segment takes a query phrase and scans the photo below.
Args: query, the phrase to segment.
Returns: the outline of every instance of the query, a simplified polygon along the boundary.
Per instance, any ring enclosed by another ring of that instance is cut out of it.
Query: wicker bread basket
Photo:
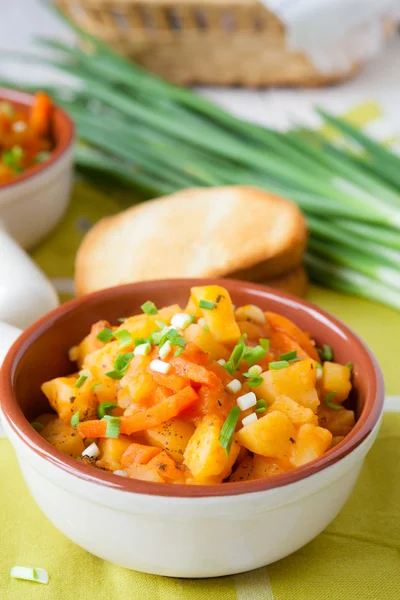
[[[299,52],[292,52],[286,47],[284,27],[277,17],[256,0],[55,0],[56,4],[79,26],[112,46],[148,69],[171,81],[182,84],[240,85],[247,86],[310,86],[321,85],[341,80],[348,77],[357,71],[360,65],[355,63],[347,70],[327,75],[320,73],[306,56]]]

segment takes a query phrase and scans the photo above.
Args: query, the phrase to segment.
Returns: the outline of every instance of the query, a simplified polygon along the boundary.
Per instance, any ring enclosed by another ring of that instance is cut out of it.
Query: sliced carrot
[[[276,331],[282,331],[288,335],[293,340],[298,343],[301,348],[306,352],[309,357],[319,362],[318,354],[309,336],[295,325],[292,321],[281,315],[271,312],[266,312],[265,315],[272,329]]]
[[[309,358],[308,354],[304,351],[302,347],[286,333],[282,331],[272,331],[270,337],[270,349],[269,356],[272,355],[271,360],[279,360],[281,355],[289,352],[296,351],[298,357],[305,359]]]
[[[157,469],[150,467],[146,465],[136,463],[132,463],[126,470],[128,477],[139,480],[157,483],[165,483],[165,479],[161,477],[160,473]]]
[[[217,388],[220,386],[220,381],[216,375],[203,366],[195,364],[181,357],[177,358],[173,358],[170,363],[174,368],[175,372],[180,375],[193,382],[206,385],[210,387]]]
[[[200,348],[193,342],[188,342],[185,347],[183,352],[181,356],[182,358],[199,365],[205,366],[209,361],[209,354]]]
[[[147,410],[130,416],[121,418],[121,432],[129,435],[142,430],[153,428],[170,419],[177,416],[178,414],[198,400],[198,394],[189,385],[187,387],[179,391],[165,400],[153,406]]]
[[[212,371],[220,380],[224,386],[225,386],[233,380],[234,378],[224,367],[217,362],[213,362],[208,366],[208,370]]]
[[[198,400],[198,395],[189,385],[187,387],[148,409],[132,415],[121,417],[121,424],[120,433],[130,435],[137,432],[158,426],[165,421],[177,416],[181,412]],[[107,425],[106,421],[100,420],[90,420],[79,423],[77,427],[78,434],[84,438],[96,438],[105,437],[106,433]]]
[[[38,92],[35,96],[35,100],[30,114],[30,124],[31,126],[39,136],[44,136],[48,132],[49,126],[52,107],[52,102],[50,98],[46,93],[42,92]]]
[[[162,386],[159,385],[154,391],[152,396],[153,404],[157,404],[164,401],[173,394],[172,390],[166,387]]]
[[[169,374],[165,375],[154,371],[150,371],[153,379],[157,385],[162,386],[175,392],[179,391],[183,389],[189,385],[188,379],[180,375],[174,374]]]
[[[185,483],[185,477],[183,471],[177,468],[175,461],[164,451],[161,451],[158,455],[151,459],[147,465],[148,468],[152,468],[156,469],[157,473],[163,478],[165,482],[170,484],[175,483]]]
[[[129,466],[133,463],[143,464],[147,464],[152,458],[161,453],[161,449],[136,443],[132,443],[127,449],[124,453],[121,458],[121,466],[124,468]]]

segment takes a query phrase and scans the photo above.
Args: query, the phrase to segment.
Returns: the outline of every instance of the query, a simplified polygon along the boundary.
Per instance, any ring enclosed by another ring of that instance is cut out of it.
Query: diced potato
[[[75,359],[77,363],[79,368],[81,368],[83,364],[85,357],[95,351],[103,347],[105,343],[97,339],[97,335],[105,328],[111,328],[110,323],[105,320],[101,320],[96,323],[92,325],[90,333],[85,337],[77,347],[73,347],[77,349],[77,358]],[[75,354],[74,350],[71,354]],[[70,358],[74,358],[71,355]]]
[[[133,339],[149,337],[152,332],[158,329],[156,321],[162,321],[167,324],[169,324],[172,317],[176,314],[182,312],[182,308],[177,304],[159,309],[156,315],[139,314],[125,319],[118,329],[127,329],[131,334]]]
[[[125,469],[125,471],[129,478],[145,481],[157,483],[165,483],[165,480],[161,476],[159,472],[156,468],[150,467],[146,465],[134,463]]]
[[[322,403],[319,409],[318,414],[319,422],[320,426],[329,430],[333,436],[346,436],[351,431],[355,424],[355,416],[354,411],[343,408],[339,410],[334,410]]]
[[[253,479],[252,474],[254,466],[254,459],[250,454],[241,460],[235,469],[232,473],[229,478],[229,482],[236,482],[247,481]]]
[[[56,417],[53,417],[39,434],[58,450],[72,457],[76,458],[81,455],[85,448],[83,441],[74,430],[74,428],[68,425]]]
[[[292,447],[292,453],[290,459],[291,464],[295,467],[303,465],[313,460],[322,456],[330,447],[332,439],[332,434],[326,429],[309,424],[307,424],[300,427],[296,438],[296,442]]]
[[[148,468],[154,468],[164,480],[166,483],[173,484],[181,484],[185,483],[185,475],[183,471],[177,467],[174,460],[164,451],[158,454],[147,463]]]
[[[288,455],[291,443],[290,438],[294,439],[297,431],[287,415],[278,411],[274,411],[262,417],[239,430],[236,435],[239,443],[252,452],[263,456],[279,458],[284,458]]]
[[[191,423],[182,419],[175,418],[161,424],[158,428],[149,429],[144,432],[145,439],[147,444],[160,448],[164,450],[179,464],[183,463],[184,453],[189,442],[195,431],[195,426]]]
[[[264,312],[257,306],[250,304],[239,307],[235,310],[235,317],[237,321],[248,321],[260,324],[266,324],[266,318]]]
[[[300,426],[307,423],[318,425],[318,418],[310,408],[302,406],[287,396],[279,396],[268,409],[269,413],[277,410],[287,415],[291,421],[296,426]]]
[[[55,418],[55,415],[52,413],[45,413],[34,419],[35,422],[40,424],[44,427],[49,423]]]
[[[120,381],[121,389],[121,397],[123,396],[127,398],[128,406],[132,403],[139,405],[148,406],[151,400],[151,396],[157,386],[151,374],[146,371],[152,359],[148,356],[137,356],[132,359],[126,374]],[[120,403],[121,406],[125,406],[126,402]]]
[[[222,358],[226,360],[230,357],[230,352],[223,345],[216,341],[216,340],[211,332],[196,324],[191,324],[185,331],[183,335],[186,341],[195,343],[201,349],[209,354],[209,360],[218,360]]]
[[[119,342],[117,340],[108,343],[101,348],[87,355],[83,363],[83,367],[90,370],[93,376],[96,380],[100,380],[104,377],[106,372],[112,371],[114,367],[114,363],[119,353]]]
[[[98,442],[98,446],[100,451],[99,460],[102,467],[113,471],[116,470],[121,469],[121,459],[123,454],[132,443],[132,439],[127,436],[120,435],[118,439],[112,438],[101,438]]]
[[[260,479],[267,478],[282,474],[292,469],[293,468],[288,461],[285,461],[274,458],[270,458],[256,454],[254,455],[253,464],[252,479]]]
[[[335,436],[332,438],[331,447],[333,447],[340,443],[345,437],[346,436]]]
[[[324,395],[325,395],[331,392],[336,392],[331,401],[340,404],[346,400],[352,387],[350,380],[351,374],[350,370],[347,366],[332,362],[326,361],[323,365],[322,386]]]
[[[79,375],[77,374],[71,376],[57,378],[44,383],[41,389],[48,399],[51,406],[58,414],[60,419],[67,424],[70,424],[71,418],[75,412],[80,411],[80,420],[87,420],[96,417],[97,411],[97,404],[92,387],[92,381],[88,379],[80,388],[74,387]]]
[[[320,403],[316,388],[316,370],[315,361],[306,359],[292,363],[289,367],[276,370],[268,370],[262,374],[264,382],[253,389],[259,399],[265,399],[268,404],[272,404],[281,395],[287,396],[299,404],[310,409],[315,413]]]
[[[118,403],[118,396],[117,398],[119,382],[108,377],[104,376],[101,381],[95,380],[91,381],[92,390],[97,404],[100,404],[106,402]]]
[[[234,438],[228,458],[224,449],[219,442],[219,437],[223,423],[221,419],[215,415],[208,415],[202,421],[192,436],[186,448],[184,455],[184,464],[189,468],[197,482],[206,484],[211,483],[219,483],[228,476],[237,457],[240,449],[236,439]]]
[[[190,300],[197,308],[196,315],[204,318],[212,333],[218,342],[230,344],[236,343],[240,335],[240,331],[235,319],[233,308],[230,296],[227,290],[220,286],[212,285],[191,288],[191,296]],[[204,300],[216,303],[216,307],[210,310],[198,307],[200,300]]]

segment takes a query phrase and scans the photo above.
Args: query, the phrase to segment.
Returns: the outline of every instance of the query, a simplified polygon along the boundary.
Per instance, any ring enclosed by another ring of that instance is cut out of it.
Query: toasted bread
[[[135,206],[115,216],[103,219],[92,228],[83,241],[77,255],[76,264],[76,290],[79,295],[124,283],[155,279],[187,277],[219,277],[228,276],[264,281],[300,266],[307,239],[307,229],[305,220],[300,210],[294,203],[256,188],[241,186],[187,189],[174,194]]]

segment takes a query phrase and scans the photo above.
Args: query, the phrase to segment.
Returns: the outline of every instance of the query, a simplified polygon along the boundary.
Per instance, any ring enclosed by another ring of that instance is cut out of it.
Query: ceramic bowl
[[[73,168],[74,126],[67,113],[58,107],[53,109],[52,134],[54,141],[54,147],[50,159],[29,169],[12,182],[0,186],[0,219],[8,232],[23,248],[28,248],[33,246],[41,240],[57,223],[62,217],[67,207],[71,189]],[[21,111],[25,111],[33,104],[34,96],[30,94],[4,88],[0,88],[0,101],[9,101]]]
[[[349,328],[320,309],[306,302],[260,285],[228,280],[191,280],[187,279],[138,283],[100,291],[65,304],[32,325],[15,343],[5,359],[0,378],[0,389],[5,430],[15,449],[23,475],[33,497],[43,512],[56,527],[79,546],[104,559],[122,566],[149,573],[180,577],[210,577],[232,574],[257,568],[287,556],[314,538],[331,522],[347,500],[354,486],[366,455],[377,435],[383,404],[384,390],[381,372],[368,348]],[[45,441],[28,423],[47,408],[47,402],[40,390],[40,384],[50,378],[70,373],[73,369],[66,351],[85,336],[92,323],[103,318],[115,322],[118,317],[134,314],[145,300],[151,299],[159,306],[175,303],[186,304],[190,287],[213,282],[226,286],[235,304],[253,303],[293,319],[302,329],[309,331],[319,344],[326,343],[333,347],[338,362],[353,362],[355,391],[353,400],[358,419],[353,431],[339,444],[319,459],[288,473],[264,480],[208,486],[163,485],[133,480],[98,471],[62,454]]]

